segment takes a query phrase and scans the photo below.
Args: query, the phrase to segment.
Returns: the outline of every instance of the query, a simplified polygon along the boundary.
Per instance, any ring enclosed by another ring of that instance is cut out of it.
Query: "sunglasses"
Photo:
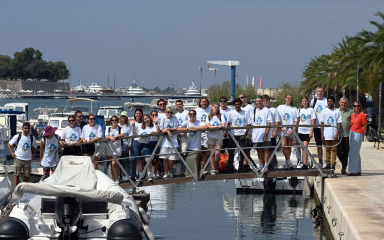
[[[81,118],[85,117],[82,115],[80,116],[76,116],[80,118]]]
[[[246,97],[242,96],[244,97],[239,97],[240,99],[244,99]]]
[[[188,115],[192,116],[195,116],[197,114],[194,113],[192,113]]]
[[[68,120],[68,122],[75,122],[75,120]]]
[[[353,105],[353,107],[360,107],[360,105]]]
[[[159,106],[167,105],[165,103],[160,103]]]
[[[89,120],[95,120],[95,118],[89,118]]]
[[[169,114],[173,114],[173,112],[166,112]]]
[[[30,130],[30,128],[22,128],[25,130]]]
[[[221,102],[223,103],[228,101],[224,100],[220,100],[220,102]]]
[[[117,119],[113,119],[110,121],[119,121]]]
[[[158,116],[158,114],[152,114],[152,116]]]

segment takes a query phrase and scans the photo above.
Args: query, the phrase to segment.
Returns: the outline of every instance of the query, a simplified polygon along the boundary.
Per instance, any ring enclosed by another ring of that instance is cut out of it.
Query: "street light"
[[[382,68],[380,65],[379,71],[380,75],[379,76],[379,113],[378,130],[378,134],[380,138],[381,136],[381,117],[382,105],[381,107],[382,99]],[[364,45],[366,47],[380,47],[380,53],[382,50],[382,43],[369,42]]]

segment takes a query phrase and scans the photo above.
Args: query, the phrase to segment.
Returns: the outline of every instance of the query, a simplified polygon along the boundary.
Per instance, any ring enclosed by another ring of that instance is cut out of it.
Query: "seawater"
[[[142,188],[151,195],[151,202],[148,213],[152,216],[150,226],[157,239],[182,239],[186,240],[209,239],[239,240],[244,239],[302,239],[306,240],[317,239],[325,239],[322,231],[315,227],[310,213],[316,204],[308,189],[301,195],[246,194],[236,194],[234,179],[227,182],[217,181],[175,184]],[[57,107],[61,113],[61,108],[66,106],[67,101],[62,99],[9,99],[0,101],[0,105],[11,102],[29,102],[29,117],[33,117],[33,109],[39,107]],[[99,106],[121,106],[130,99],[124,98],[120,100],[99,100]],[[134,100],[148,103],[153,99],[143,98]],[[76,104],[90,107],[90,103],[85,102]],[[133,110],[128,110],[129,117],[133,116]]]

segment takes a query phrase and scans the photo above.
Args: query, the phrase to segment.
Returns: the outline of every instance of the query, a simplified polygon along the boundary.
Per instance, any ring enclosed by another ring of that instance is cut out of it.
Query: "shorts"
[[[29,178],[31,171],[31,160],[26,160],[26,161],[15,158],[14,161],[15,172],[15,176],[20,176],[22,169],[23,171],[24,177],[28,177]]]
[[[139,147],[140,155],[144,157],[141,158],[149,158],[152,152],[150,148],[152,147],[149,144],[148,142],[148,144],[144,143],[140,143]]]
[[[160,157],[158,158],[164,159],[175,160],[179,160],[179,158],[175,151],[172,147],[162,147],[160,151]]]
[[[151,154],[156,146],[157,142],[158,141],[151,141],[149,143],[149,147],[151,152]],[[159,144],[158,148],[157,148],[155,153],[158,154],[160,153],[160,146]]]
[[[324,145],[321,137],[321,128],[314,128],[314,133],[315,141],[317,146],[320,147],[323,145]]]
[[[50,175],[50,170],[52,173],[52,175],[55,171],[57,166],[53,166],[55,167],[43,167],[43,174],[46,175]]]
[[[253,146],[252,137],[251,135],[246,135],[244,142],[245,146],[244,144],[244,147],[251,147]]]
[[[185,137],[183,137],[179,135],[178,137],[179,149],[182,154],[186,154],[185,153],[187,150],[188,141],[187,137],[183,136]]]
[[[90,155],[92,156],[95,152],[95,145],[94,143],[90,143],[88,144],[84,144],[82,147],[82,153],[85,155]]]
[[[207,144],[210,145],[215,146],[217,142],[219,139],[212,138],[208,137]],[[222,139],[219,143],[219,145],[221,145],[222,147],[223,143],[223,141]]]
[[[299,133],[298,135],[300,140],[303,141],[309,142],[310,141],[309,134],[303,134]]]
[[[253,143],[253,147],[257,147],[260,148],[264,147],[268,147],[272,146],[272,145],[271,141],[267,141],[265,142],[259,142]]]
[[[207,148],[208,148],[208,143],[207,145],[208,138],[206,133],[204,131],[201,135],[201,146]]]

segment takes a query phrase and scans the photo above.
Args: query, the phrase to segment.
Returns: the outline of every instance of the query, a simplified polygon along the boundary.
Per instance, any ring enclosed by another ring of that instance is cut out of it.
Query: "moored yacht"
[[[127,90],[127,95],[136,95],[145,94],[145,91],[136,84],[136,81],[133,81],[132,87],[131,85]]]
[[[199,96],[200,94],[199,88],[198,90],[196,86],[192,81],[192,84],[186,92],[185,95],[191,96],[191,95],[195,96]]]

